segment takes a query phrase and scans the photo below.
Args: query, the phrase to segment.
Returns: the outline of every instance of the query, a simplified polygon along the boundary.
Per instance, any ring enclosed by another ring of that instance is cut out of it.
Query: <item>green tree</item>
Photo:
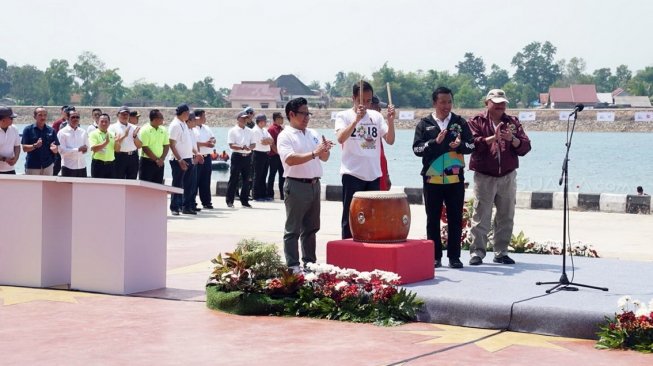
[[[319,90],[321,89],[320,82],[316,80],[314,80],[308,85],[307,85],[309,89],[314,90]]]
[[[88,51],[85,51],[79,56],[77,62],[72,66],[75,72],[75,76],[82,82],[79,86],[79,91],[82,95],[82,104],[89,105],[96,105],[96,100],[99,96],[99,86],[97,82],[105,69],[105,64],[98,56]]]
[[[470,76],[472,81],[472,85],[479,88],[483,90],[486,88],[487,81],[487,77],[485,74],[486,69],[484,61],[481,57],[475,57],[473,53],[467,52],[464,56],[464,60],[458,63],[456,67],[458,70],[458,74]]]
[[[0,58],[0,99],[6,95],[10,92],[11,88],[11,77],[8,70],[7,65],[8,67],[6,60]]]
[[[50,61],[49,67],[45,70],[45,76],[47,83],[50,96],[49,104],[62,105],[69,103],[74,81],[74,77],[72,74],[68,61],[61,59],[60,60],[54,59]]]
[[[513,80],[511,80],[502,87],[506,93],[510,102],[510,106],[515,107],[521,108],[525,108],[529,106],[531,101],[536,101],[538,98],[538,92],[533,89],[530,85],[517,83]]]
[[[581,58],[573,57],[567,62],[563,59],[558,62],[559,69],[562,70],[562,74],[559,80],[557,80],[555,84],[556,86],[565,87],[575,84],[589,84],[593,83],[594,79],[593,77],[585,73],[586,67],[586,62]]]
[[[118,69],[108,69],[101,72],[94,84],[94,89],[98,92],[93,99],[94,104],[116,106],[121,105],[124,98],[127,93],[127,89],[123,85],[123,81],[121,77],[118,73]]]
[[[619,87],[625,88],[632,77],[632,73],[627,66],[622,64],[617,67],[615,73],[615,89]]]
[[[503,88],[504,85],[510,81],[510,78],[507,70],[500,68],[498,65],[494,64],[491,67],[491,71],[487,78],[487,89],[492,89]]]
[[[642,96],[646,96],[650,97],[653,96],[653,67],[648,66],[643,70],[638,71],[632,79],[628,83],[627,90],[633,95]]]
[[[524,47],[522,51],[517,53],[513,58],[510,64],[516,68],[513,80],[518,84],[528,85],[535,93],[546,92],[553,83],[560,78],[561,74],[560,68],[554,61],[554,57],[557,50],[550,42],[547,41],[543,44],[537,42],[533,42]]]
[[[615,84],[616,80],[616,77],[612,75],[610,68],[601,68],[594,71],[592,75],[593,77],[593,81],[597,88],[597,92],[602,93],[612,92],[616,88]]]
[[[202,106],[206,106],[217,107],[217,102],[218,94],[213,85],[213,79],[207,76],[202,80],[195,82],[192,87],[191,92],[191,98],[190,102],[195,105]]]
[[[19,104],[28,105],[46,105],[49,99],[47,84],[44,72],[31,65],[25,65],[23,66],[12,66],[8,67],[8,72],[11,78],[11,88],[9,94],[17,100]]]
[[[342,70],[336,74],[336,78],[333,86],[334,90],[334,96],[343,97],[348,97],[352,95],[352,88],[354,84],[360,81],[364,77],[359,73],[353,72],[349,72],[345,74]]]

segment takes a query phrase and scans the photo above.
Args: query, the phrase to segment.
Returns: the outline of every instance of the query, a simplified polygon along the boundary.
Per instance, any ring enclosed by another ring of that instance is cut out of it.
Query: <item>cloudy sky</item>
[[[170,0],[93,1],[83,0],[3,0],[3,19],[0,32],[0,57],[15,65],[33,64],[44,71],[52,58],[67,59],[72,65],[83,50],[95,53],[111,68],[117,68],[128,86],[139,80],[161,84],[190,83],[208,76],[214,77],[216,87],[228,87],[243,80],[264,80],[288,73],[297,74],[306,84],[313,80],[333,81],[338,71],[356,71],[368,76],[386,62],[392,68],[410,71],[433,69],[454,71],[466,51],[482,57],[488,68],[493,62],[513,73],[509,63],[515,54],[532,41],[550,41],[558,48],[556,59],[585,58],[588,73],[603,66],[612,68],[625,63],[633,71],[653,65],[653,48],[650,44],[653,0],[614,1],[566,0],[533,1],[529,0],[480,1],[474,0],[443,1],[433,0],[240,0],[236,1]]]

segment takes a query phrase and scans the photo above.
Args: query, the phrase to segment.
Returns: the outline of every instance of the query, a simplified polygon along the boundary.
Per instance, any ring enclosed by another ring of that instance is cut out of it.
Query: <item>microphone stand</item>
[[[566,152],[564,160],[563,160],[561,176],[559,182],[559,186],[564,183],[563,194],[563,244],[562,255],[563,259],[562,268],[562,273],[558,282],[536,282],[536,285],[543,285],[554,284],[555,286],[547,290],[546,293],[551,293],[557,289],[557,291],[578,291],[577,287],[569,286],[571,285],[606,291],[609,289],[604,287],[599,287],[576,283],[569,281],[566,271],[567,225],[568,199],[568,168],[569,154],[578,112],[576,109],[568,118],[567,125],[567,131],[568,133],[566,145]],[[574,119],[571,130],[571,134],[569,134],[569,120],[573,114]]]

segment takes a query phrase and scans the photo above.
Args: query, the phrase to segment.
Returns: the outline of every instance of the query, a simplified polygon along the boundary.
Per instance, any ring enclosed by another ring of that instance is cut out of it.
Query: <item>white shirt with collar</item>
[[[242,147],[242,146],[248,146],[255,142],[252,137],[252,130],[246,127],[241,128],[237,125],[229,130],[227,138],[227,142],[231,147],[231,144]],[[250,154],[250,151],[236,150],[230,149],[234,152],[246,155]]]
[[[14,157],[14,146],[21,146],[21,141],[20,134],[18,130],[15,126],[11,125],[5,131],[0,128],[0,157],[10,159]],[[0,161],[0,172],[6,172],[15,170],[15,164],[13,167],[4,161]]]
[[[435,112],[433,112],[432,115],[432,117],[436,122],[441,131],[442,131],[446,130],[449,123],[451,119],[452,114],[450,112],[447,117],[443,120],[438,119]]]
[[[89,147],[89,144],[87,132],[82,128],[78,126],[75,130],[69,125],[68,125],[60,130],[57,135],[60,143],[59,150],[62,160],[62,166],[63,166],[69,169],[81,169],[86,167],[86,154],[78,150],[80,146],[85,146]]]
[[[193,149],[194,137],[192,133],[185,122],[183,122],[176,117],[175,117],[168,127],[169,139],[175,141],[175,147],[181,159],[191,159],[193,156]],[[172,155],[172,149],[170,151],[173,160],[175,155]]]
[[[316,131],[308,128],[304,131],[296,129],[289,125],[280,133],[277,139],[277,148],[284,170],[284,177],[300,178],[307,179],[318,178],[322,176],[323,172],[321,162],[317,156],[305,163],[291,166],[286,163],[286,160],[290,154],[295,153],[300,154],[315,151],[320,143],[320,137]]]
[[[193,132],[196,138],[197,143],[206,143],[211,139],[215,138],[213,133],[210,128],[205,125],[199,125],[193,128]],[[214,149],[207,146],[199,146],[199,154],[204,155],[211,154]]]
[[[87,127],[87,135],[88,135],[93,131],[99,128],[99,126],[95,123],[97,122],[93,122],[92,124]]]
[[[134,142],[134,132],[136,127],[134,125],[127,123],[124,125],[120,122],[115,122],[109,126],[108,130],[118,139],[124,135],[127,130],[129,131],[126,137],[120,143],[120,152],[131,152],[137,150],[137,148]]]
[[[252,128],[253,136],[253,142],[257,144],[254,149],[255,151],[264,152],[268,152],[271,150],[270,145],[263,145],[260,140],[267,138],[271,138],[271,136],[267,130],[256,125]]]

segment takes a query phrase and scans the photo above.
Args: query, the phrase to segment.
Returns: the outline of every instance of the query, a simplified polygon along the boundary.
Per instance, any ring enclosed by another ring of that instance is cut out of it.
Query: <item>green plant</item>
[[[606,317],[606,322],[600,326],[600,330],[597,334],[600,338],[595,347],[599,349],[631,349],[645,353],[653,353],[653,300],[649,303],[648,307],[637,300],[632,300],[628,295],[619,299],[618,304],[622,312],[619,314],[615,314],[614,318]]]
[[[525,236],[524,232],[520,230],[519,234],[515,235],[513,234],[511,237],[510,247],[511,251],[515,252],[516,253],[522,253],[526,252],[527,249],[531,243],[529,238]]]

